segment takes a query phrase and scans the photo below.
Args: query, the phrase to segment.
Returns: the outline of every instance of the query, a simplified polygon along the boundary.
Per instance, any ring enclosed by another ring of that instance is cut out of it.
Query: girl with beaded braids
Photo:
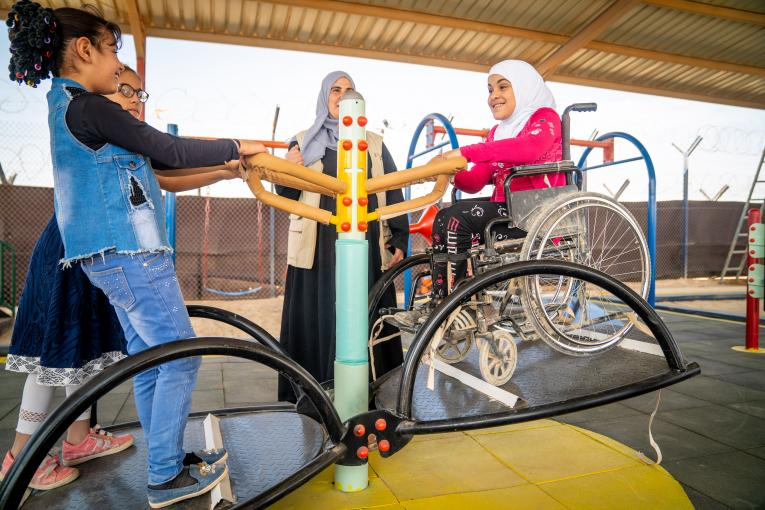
[[[177,279],[165,228],[162,198],[153,169],[193,168],[219,165],[267,150],[262,144],[233,140],[188,140],[165,134],[138,120],[120,106],[101,95],[115,93],[123,67],[116,55],[120,40],[120,28],[91,12],[71,8],[47,9],[27,0],[20,0],[9,13],[9,36],[13,50],[10,69],[12,78],[32,86],[53,74],[53,83],[47,95],[54,181],[54,206],[57,225],[64,247],[62,267],[79,266],[94,286],[102,290],[114,308],[126,339],[127,352],[132,355],[153,346],[194,336]],[[210,491],[226,476],[225,450],[195,452],[188,457],[181,446],[200,360],[196,358],[177,359],[134,376],[135,403],[148,448],[148,497],[151,508],[160,508]],[[45,33],[44,25],[54,29]]]

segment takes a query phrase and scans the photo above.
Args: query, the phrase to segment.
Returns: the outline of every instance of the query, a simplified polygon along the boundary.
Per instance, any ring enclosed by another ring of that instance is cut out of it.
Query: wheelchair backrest
[[[511,217],[515,226],[528,232],[528,228],[538,212],[544,208],[551,200],[561,195],[574,193],[580,191],[576,185],[571,184],[569,185],[512,192],[511,211]]]

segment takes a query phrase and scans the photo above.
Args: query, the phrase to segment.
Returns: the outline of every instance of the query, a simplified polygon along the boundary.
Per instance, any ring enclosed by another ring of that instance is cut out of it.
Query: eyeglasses
[[[145,103],[149,99],[149,94],[145,90],[141,89],[135,89],[130,85],[126,83],[119,83],[117,86],[117,91],[127,98],[131,98],[134,94],[137,95],[138,99],[141,103]]]

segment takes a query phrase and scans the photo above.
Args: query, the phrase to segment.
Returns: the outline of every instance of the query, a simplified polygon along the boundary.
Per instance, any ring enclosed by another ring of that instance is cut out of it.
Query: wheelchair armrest
[[[567,179],[570,185],[573,176],[576,176],[576,185],[581,191],[582,176],[582,172],[580,168],[574,164],[574,162],[569,160],[559,161],[559,162],[534,165],[528,165],[512,167],[503,184],[508,212],[512,210],[510,188],[510,184],[513,178],[524,176],[540,175],[555,172],[555,173],[562,172],[567,174]]]

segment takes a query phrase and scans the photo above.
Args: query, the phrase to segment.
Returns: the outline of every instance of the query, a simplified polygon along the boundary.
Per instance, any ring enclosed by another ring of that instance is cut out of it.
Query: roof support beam
[[[643,0],[645,3],[671,9],[680,10],[719,18],[765,26],[765,14],[722,6],[712,5],[705,3],[687,0]]]
[[[137,0],[122,0],[122,3],[126,12],[131,32],[134,38],[136,55],[137,59],[145,59],[146,51],[146,32],[143,25],[138,7]]]
[[[706,102],[761,109],[765,108],[765,102],[721,96],[717,96],[688,92],[678,91],[670,89],[643,86],[622,82],[615,82],[598,79],[593,79],[561,74],[556,74],[550,77],[551,81],[587,86],[612,89],[622,91],[635,92],[655,96],[663,96],[696,101]]]
[[[558,67],[566,60],[609,28],[612,24],[620,19],[637,5],[638,0],[615,0],[593,20],[582,28],[564,44],[547,57],[541,62],[536,65],[538,71],[545,78],[551,76]]]
[[[386,7],[380,7],[334,0],[264,0],[275,4],[295,6],[304,8],[337,12],[351,15],[370,16],[400,21],[417,23],[461,30],[470,30],[489,34],[533,40],[563,45],[569,42],[569,38],[561,35],[545,32],[523,29],[488,23]],[[765,67],[761,67],[708,60],[701,58],[685,56],[591,40],[586,42],[582,47],[593,50],[666,62],[750,74],[765,77]],[[463,66],[444,60],[444,67],[453,67],[485,70],[489,67],[475,62],[465,62]],[[384,59],[403,60],[388,53]],[[420,56],[412,55],[412,59],[420,59]],[[434,57],[423,57],[432,61]]]

